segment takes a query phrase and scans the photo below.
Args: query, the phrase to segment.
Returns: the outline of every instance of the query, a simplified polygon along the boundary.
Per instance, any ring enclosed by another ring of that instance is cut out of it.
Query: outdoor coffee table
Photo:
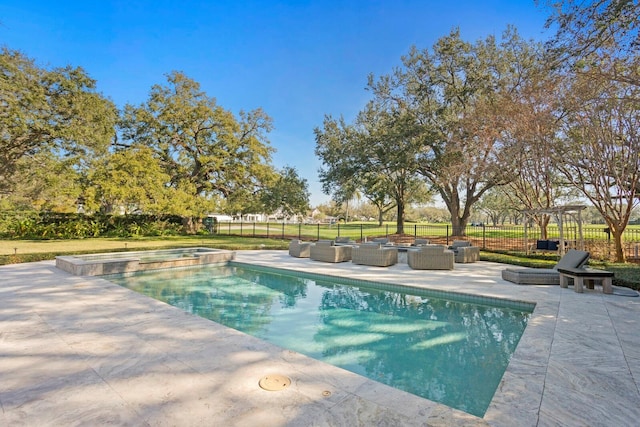
[[[587,268],[558,268],[560,281],[560,285],[563,289],[568,287],[568,278],[572,278],[574,281],[574,291],[580,293],[584,292],[584,280],[598,280],[602,281],[603,293],[608,294],[613,294],[612,280],[614,273],[609,271]]]

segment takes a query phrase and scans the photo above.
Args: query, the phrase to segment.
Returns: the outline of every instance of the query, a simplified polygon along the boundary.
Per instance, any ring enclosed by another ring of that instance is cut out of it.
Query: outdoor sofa
[[[454,252],[448,249],[443,245],[426,245],[413,248],[407,250],[407,262],[410,268],[414,269],[431,270],[452,270],[454,267]]]
[[[348,261],[351,260],[351,255],[352,247],[347,245],[341,245],[337,246],[333,240],[321,240],[310,247],[310,260],[335,263]]]
[[[502,271],[502,279],[518,284],[560,285],[560,279],[559,268],[570,269],[581,268],[586,264],[589,258],[589,252],[578,250],[570,249],[558,262],[552,269],[536,268],[507,268]]]
[[[358,246],[352,248],[351,254],[352,258],[352,263],[373,266],[387,267],[396,264],[398,261],[398,249],[394,247],[385,247],[378,243],[369,242],[371,243],[363,243]]]

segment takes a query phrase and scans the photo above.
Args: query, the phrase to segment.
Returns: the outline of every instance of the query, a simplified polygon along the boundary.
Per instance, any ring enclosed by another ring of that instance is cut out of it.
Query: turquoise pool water
[[[173,269],[109,276],[108,280],[198,315],[314,358],[343,368],[394,387],[464,411],[480,417],[484,415],[534,307],[525,303],[509,303],[502,306],[481,304],[479,298],[451,295],[453,299],[446,299],[423,290],[351,280],[346,280],[231,263],[224,266],[208,266],[186,269]]]

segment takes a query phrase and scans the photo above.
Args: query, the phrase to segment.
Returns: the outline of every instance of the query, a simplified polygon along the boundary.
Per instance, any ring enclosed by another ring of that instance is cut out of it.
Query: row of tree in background
[[[350,200],[357,194],[364,196],[382,212],[393,208],[397,210],[397,233],[403,233],[405,209],[408,204],[424,201],[428,194],[437,194],[444,202],[450,214],[454,230],[464,230],[473,212],[473,207],[483,198],[507,197],[514,207],[537,212],[571,201],[588,199],[604,219],[616,243],[616,259],[623,261],[622,236],[638,200],[640,185],[640,40],[640,6],[637,1],[598,1],[589,2],[551,2],[553,13],[548,24],[558,27],[557,36],[546,44],[523,40],[514,28],[508,28],[499,40],[491,36],[473,43],[463,40],[457,30],[438,40],[431,49],[412,48],[391,74],[369,78],[368,88],[373,97],[352,123],[327,115],[322,127],[316,129],[316,153],[324,163],[320,175],[324,190],[339,200]],[[532,217],[544,231],[552,216],[542,212]]]
[[[544,209],[567,201],[588,200],[604,219],[615,241],[618,260],[623,260],[622,234],[638,201],[640,182],[640,96],[639,18],[640,6],[635,0],[596,0],[585,3],[570,0],[547,3],[557,35],[545,45],[522,39],[514,28],[508,28],[499,39],[491,36],[473,43],[463,40],[458,29],[439,39],[431,49],[412,48],[388,75],[368,77],[371,100],[352,122],[328,116],[316,131],[316,153],[324,165],[319,172],[324,191],[341,204],[362,196],[374,206],[379,222],[394,209],[398,234],[403,232],[407,206],[425,204],[437,194],[445,204],[454,228],[463,232],[472,215],[493,198],[506,197],[515,209]],[[110,100],[95,90],[95,82],[80,68],[41,68],[28,56],[5,47],[0,56],[0,209],[70,210],[79,204],[89,212],[113,212],[180,215],[189,229],[192,219],[214,212],[235,214],[266,212],[287,216],[309,212],[308,184],[291,166],[278,170],[270,163],[273,150],[267,138],[273,123],[262,109],[233,115],[200,89],[199,84],[180,72],[169,73],[165,84],[152,86],[146,103],[117,109]],[[543,230],[552,218],[546,214],[533,216]]]
[[[530,225],[534,225],[529,217],[522,212],[522,208],[514,205],[511,199],[498,189],[494,189],[487,192],[479,202],[474,205],[470,221],[471,225],[483,224],[492,226],[521,225],[528,221]],[[333,201],[319,205],[314,211],[315,215],[311,219],[315,222],[328,222],[335,220],[342,222],[377,222],[379,226],[384,223],[395,223],[397,219],[397,211],[392,209],[382,214],[382,223],[379,220],[379,209],[368,200],[352,201],[348,203],[338,203]],[[427,205],[410,204],[405,210],[405,222],[427,224],[450,224],[450,214],[447,208]],[[594,206],[588,206],[581,213],[581,217],[585,225],[605,224],[605,220]],[[635,207],[630,220],[630,224],[640,224],[640,207]],[[570,222],[574,222],[570,217]],[[546,234],[541,237],[546,238]]]
[[[266,137],[271,128],[271,119],[261,110],[241,112],[237,117],[217,104],[215,100],[200,90],[199,84],[178,72],[169,73],[166,84],[152,87],[147,102],[139,106],[129,105],[119,112],[111,101],[95,91],[95,83],[81,68],[44,69],[22,53],[4,47],[0,59],[0,90],[3,110],[0,116],[1,141],[0,160],[0,208],[13,210],[22,208],[59,211],[72,210],[79,204],[84,211],[108,214],[115,212],[175,215],[182,216],[188,224],[191,218],[204,216],[211,212],[279,212],[285,216],[307,211],[309,198],[307,182],[290,166],[277,171],[271,164],[272,147]]]

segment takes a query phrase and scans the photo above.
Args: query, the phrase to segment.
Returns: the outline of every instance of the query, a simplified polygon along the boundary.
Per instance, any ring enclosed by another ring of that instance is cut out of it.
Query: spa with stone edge
[[[222,263],[235,259],[235,251],[200,247],[175,249],[93,254],[89,255],[61,256],[56,257],[56,267],[77,276],[93,276],[170,268]]]

